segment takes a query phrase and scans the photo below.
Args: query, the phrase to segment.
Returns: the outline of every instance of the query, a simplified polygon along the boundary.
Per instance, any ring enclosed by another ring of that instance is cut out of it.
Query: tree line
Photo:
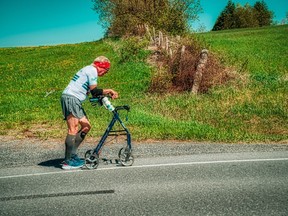
[[[273,12],[269,10],[267,5],[264,0],[255,2],[255,3],[252,7],[247,3],[243,6],[239,4],[234,5],[236,4],[229,0],[226,6],[217,19],[213,27],[212,31],[239,28],[258,27],[267,26],[271,25],[273,20]]]
[[[107,29],[107,34],[115,36],[121,36],[129,34],[135,34],[137,25],[141,25],[146,24],[162,30],[168,32],[173,35],[179,34],[179,35],[183,34],[189,30],[189,23],[197,18],[197,14],[201,9],[200,4],[200,0],[91,0],[94,4],[94,9],[99,15],[100,20],[104,28]]]
[[[183,35],[190,31],[191,23],[197,20],[198,16],[202,9],[200,4],[200,0],[92,0],[95,12],[99,14],[100,21],[103,27],[107,30],[106,34],[110,36],[114,36],[137,35],[139,30],[137,26],[146,24],[171,35]],[[238,28],[266,26],[272,24],[273,12],[269,10],[264,0],[258,1],[251,7],[247,2],[243,7],[239,4],[236,5],[230,0],[217,19],[212,30],[212,31]]]

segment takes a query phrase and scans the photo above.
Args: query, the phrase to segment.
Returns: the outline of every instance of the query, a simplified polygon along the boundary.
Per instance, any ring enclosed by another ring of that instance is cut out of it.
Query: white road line
[[[125,167],[113,167],[99,168],[94,171],[100,171],[111,170],[124,168],[125,169],[147,168],[159,167],[174,166],[197,165],[206,164],[211,164],[230,163],[234,163],[253,162],[257,162],[278,161],[284,161],[288,160],[288,158],[275,158],[271,159],[251,159],[235,160],[231,160],[211,161],[190,162],[176,163],[155,164],[145,165],[140,165]],[[61,170],[63,171],[52,172],[40,173],[35,173],[18,175],[4,176],[0,176],[0,179],[18,178],[22,177],[37,176],[47,175],[54,174],[65,174],[70,173],[90,171],[91,173],[91,170],[73,170],[65,171]]]

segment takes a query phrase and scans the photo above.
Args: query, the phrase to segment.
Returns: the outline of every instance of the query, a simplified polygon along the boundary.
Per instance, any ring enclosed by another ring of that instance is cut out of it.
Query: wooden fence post
[[[169,56],[171,60],[173,56],[173,51],[170,46],[169,51]]]
[[[184,55],[186,47],[183,45],[181,49],[180,58],[181,60],[183,55]]]
[[[159,32],[159,42],[158,46],[161,47],[162,47],[163,41],[163,34],[160,30]]]
[[[196,71],[194,78],[193,86],[192,89],[191,93],[193,94],[197,94],[201,83],[204,69],[208,59],[208,50],[206,49],[201,50],[200,59],[197,66]]]
[[[165,50],[168,51],[169,47],[169,40],[167,36],[165,38]]]

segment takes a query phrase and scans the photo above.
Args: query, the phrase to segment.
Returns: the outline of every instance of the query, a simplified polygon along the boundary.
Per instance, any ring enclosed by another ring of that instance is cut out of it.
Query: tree
[[[235,5],[231,0],[229,0],[226,6],[217,19],[216,22],[213,27],[212,30],[213,31],[228,29],[236,28],[235,27],[235,21],[234,17]]]
[[[272,24],[273,18],[273,12],[268,10],[268,7],[266,3],[262,0],[261,2],[259,1],[257,1],[254,5],[254,9],[256,17],[256,18],[258,21],[260,27],[263,26],[267,26]]]
[[[212,30],[212,31],[228,29],[237,28],[242,28],[263,26],[270,25],[272,24],[273,12],[268,10],[268,8],[264,0],[256,2],[252,8],[248,3],[246,3],[243,8],[239,3],[235,8],[235,4],[230,0],[228,2],[228,3],[217,19]]]
[[[188,30],[189,26],[188,25],[189,21],[195,20],[200,9],[200,0],[92,0],[94,3],[94,9],[99,15],[103,27],[110,30],[108,31],[113,35],[117,35],[122,36],[126,34],[133,34],[136,26],[140,24],[148,24],[157,28],[173,34],[181,34]]]
[[[253,9],[247,2],[243,8],[239,3],[237,6],[234,13],[235,23],[235,27],[238,28],[256,27],[260,25],[259,24]]]

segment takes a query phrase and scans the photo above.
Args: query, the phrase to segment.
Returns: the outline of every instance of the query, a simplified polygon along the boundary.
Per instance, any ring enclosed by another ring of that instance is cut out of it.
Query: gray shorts
[[[62,94],[61,99],[61,103],[62,111],[64,119],[65,120],[67,120],[67,117],[71,114],[75,117],[79,119],[84,118],[82,117],[86,116],[86,113],[83,107],[82,106],[81,101],[77,98],[73,96],[64,94]]]

